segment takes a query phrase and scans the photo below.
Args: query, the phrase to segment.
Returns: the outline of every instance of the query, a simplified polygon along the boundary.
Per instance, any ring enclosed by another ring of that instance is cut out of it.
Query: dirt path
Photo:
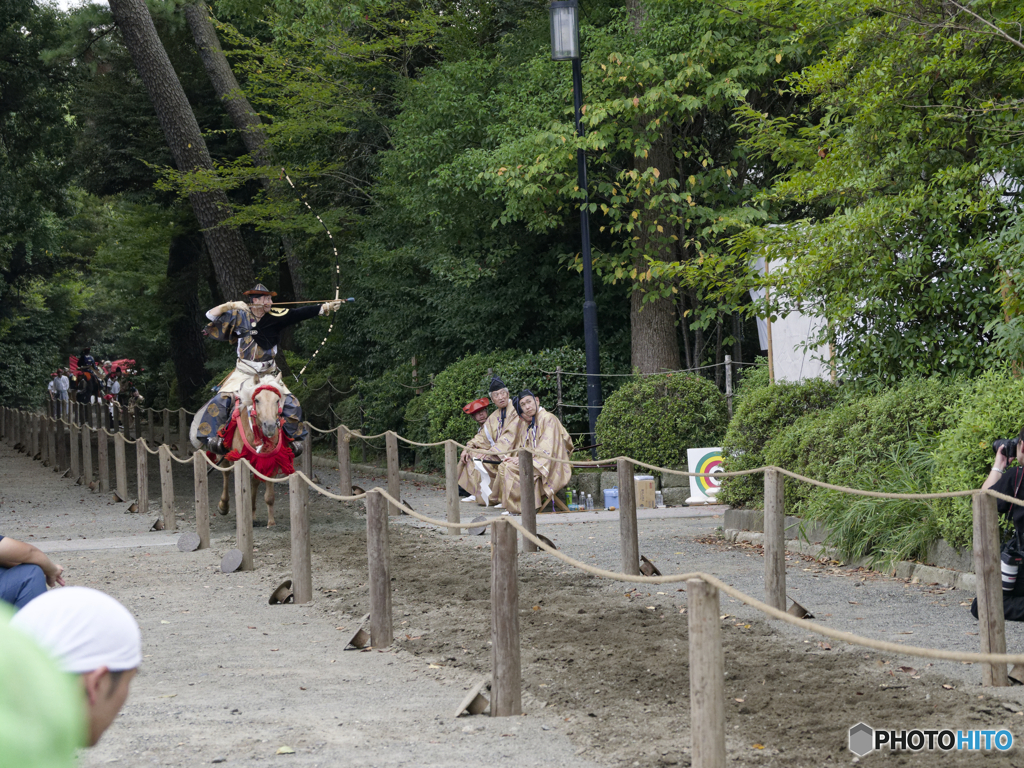
[[[385,652],[342,652],[340,643],[367,606],[364,523],[360,509],[314,498],[311,507],[315,600],[310,606],[267,606],[268,593],[289,570],[287,510],[282,509],[278,529],[256,528],[256,572],[222,575],[216,570],[221,554],[233,545],[234,516],[215,518],[212,549],[184,554],[167,545],[173,536],[146,532],[156,513],[141,520],[0,445],[0,530],[54,548],[93,546],[106,548],[61,552],[71,582],[105,589],[124,601],[141,621],[145,662],[123,714],[98,747],[84,754],[82,765],[207,765],[222,757],[231,765],[264,765],[266,760],[298,765],[689,765],[689,704],[685,594],[673,586],[656,592],[591,578],[538,553],[519,559],[525,717],[452,719],[452,712],[470,684],[489,672],[489,537],[441,535],[435,527],[400,520],[392,528],[396,647]],[[846,730],[858,721],[889,728],[1006,729],[1024,738],[1021,689],[981,690],[977,667],[944,667],[820,643],[819,639],[764,623],[741,606],[723,601],[728,743],[731,765],[813,766],[850,761]],[[837,627],[856,620],[864,635],[884,636],[895,627],[877,619],[916,604],[936,625],[958,637],[969,630],[958,593],[940,595],[876,575],[839,573],[794,557],[790,562],[791,583]],[[756,550],[721,545],[708,537],[721,520],[644,520],[640,546],[667,572],[695,568],[715,572],[753,594],[764,563]],[[545,532],[572,555],[608,567],[617,565],[617,523],[561,523],[544,519]],[[1017,765],[1019,746],[1005,756],[902,754],[900,765]],[[402,492],[417,509],[440,511],[444,495],[433,488],[408,486]],[[178,476],[178,496],[185,498],[189,474]],[[286,744],[295,755],[275,755]]]

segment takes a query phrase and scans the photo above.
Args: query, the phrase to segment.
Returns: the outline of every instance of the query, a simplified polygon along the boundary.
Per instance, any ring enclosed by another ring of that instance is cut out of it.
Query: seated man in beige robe
[[[501,378],[493,377],[490,384],[490,398],[496,407],[489,416],[483,426],[482,432],[488,444],[483,446],[484,450],[507,452],[511,450],[516,437],[519,421],[518,414],[511,404],[508,390]],[[489,474],[490,493],[484,496],[475,493],[477,505],[488,507],[500,507],[502,502],[500,483],[501,479],[499,472],[501,456],[478,454],[470,457],[467,461],[472,461]]]
[[[487,397],[482,397],[463,406],[463,411],[477,422],[478,430],[475,436],[468,441],[459,461],[458,485],[461,492],[468,494],[460,500],[465,503],[476,501],[480,497],[487,497],[490,493],[490,476],[482,465],[478,466],[479,459],[475,459],[474,450],[489,450],[491,446],[484,429],[484,425],[488,418],[487,406],[491,403]]]
[[[520,417],[516,439],[512,447],[513,451],[528,447],[534,449],[533,459],[535,508],[540,511],[541,500],[553,498],[556,493],[567,485],[571,477],[571,466],[568,462],[573,446],[571,438],[557,417],[541,407],[535,395],[529,390],[523,390],[513,402]],[[510,514],[521,514],[519,455],[509,455],[499,467],[499,477],[503,507]]]

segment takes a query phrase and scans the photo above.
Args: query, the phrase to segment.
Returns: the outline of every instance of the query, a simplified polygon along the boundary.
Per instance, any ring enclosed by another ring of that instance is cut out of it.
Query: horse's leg
[[[218,505],[218,509],[221,515],[227,515],[229,510],[229,479],[232,473],[228,472],[222,472],[223,484],[222,494]]]
[[[267,506],[268,514],[268,527],[275,526],[274,512],[274,508],[276,493],[276,483],[267,482],[264,500]]]

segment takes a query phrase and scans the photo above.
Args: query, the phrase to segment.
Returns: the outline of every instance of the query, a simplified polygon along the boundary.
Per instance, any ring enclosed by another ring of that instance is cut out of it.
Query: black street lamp
[[[584,322],[587,377],[587,399],[591,445],[596,445],[596,422],[602,406],[596,303],[594,299],[588,205],[587,178],[585,152],[581,147],[577,152],[578,185],[583,194],[583,203],[580,207],[580,212],[584,289]],[[582,78],[579,48],[578,0],[554,0],[550,5],[550,18],[552,59],[556,61],[570,60],[572,64],[573,88],[576,133],[580,137],[585,136],[581,121],[582,109]],[[592,457],[597,458],[596,448],[592,448]]]

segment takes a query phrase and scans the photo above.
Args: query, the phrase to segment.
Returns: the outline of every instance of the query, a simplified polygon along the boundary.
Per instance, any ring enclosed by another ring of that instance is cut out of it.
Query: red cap
[[[491,403],[487,397],[482,397],[463,406],[463,411],[468,415],[472,415],[480,410],[484,409]]]

